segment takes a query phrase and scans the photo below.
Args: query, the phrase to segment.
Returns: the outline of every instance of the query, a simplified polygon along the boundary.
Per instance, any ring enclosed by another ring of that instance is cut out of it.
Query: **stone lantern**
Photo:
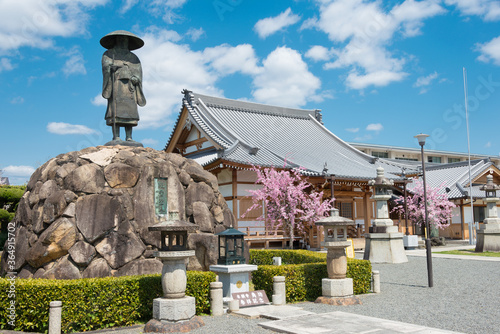
[[[381,167],[377,167],[377,177],[369,181],[368,185],[372,186],[374,190],[374,194],[371,198],[376,201],[376,218],[373,222],[373,226],[370,229],[370,233],[365,236],[365,246],[364,259],[369,260],[373,263],[402,263],[408,261],[405,253],[403,241],[403,234],[398,232],[398,228],[393,223],[389,216],[388,201],[392,196],[392,191],[393,181],[388,179],[384,175],[384,169]]]
[[[161,245],[160,250],[154,252],[153,255],[161,260],[163,264],[161,281],[164,296],[153,300],[153,320],[147,323],[144,330],[146,332],[164,332],[177,331],[176,323],[183,322],[183,328],[193,329],[201,326],[204,323],[195,317],[196,312],[195,305],[195,298],[190,296],[185,295],[187,281],[186,270],[186,260],[190,257],[195,255],[195,250],[191,250],[187,249],[187,237],[188,233],[196,230],[198,226],[194,224],[181,220],[177,211],[172,211],[168,213],[168,219],[147,228],[151,231],[160,231],[161,237]]]
[[[244,249],[244,237],[245,233],[242,232],[233,228],[229,228],[222,232],[214,234],[219,237],[219,253],[218,264],[222,265],[245,264]]]
[[[340,216],[338,209],[333,208],[329,217],[318,220],[315,225],[324,227],[324,241],[320,244],[327,249],[327,266],[328,278],[322,279],[322,297],[317,298],[316,302],[339,305],[358,304],[359,300],[353,296],[353,282],[352,278],[346,278],[347,268],[346,248],[352,244],[347,239],[347,227],[355,224],[353,220]]]
[[[498,217],[497,204],[500,199],[497,196],[497,190],[500,190],[500,186],[493,183],[493,177],[491,174],[487,176],[487,183],[479,189],[485,192],[486,197],[484,200],[487,204],[487,217],[484,221],[483,224],[477,232],[476,252],[490,251],[499,252],[500,250],[500,218]]]
[[[249,273],[257,269],[257,265],[253,265],[245,264],[244,249],[244,233],[234,228],[229,228],[224,231],[216,234],[219,236],[219,257],[217,265],[212,265],[208,268],[219,276],[219,281],[223,283],[223,299],[226,304],[232,299],[232,293],[249,292]]]

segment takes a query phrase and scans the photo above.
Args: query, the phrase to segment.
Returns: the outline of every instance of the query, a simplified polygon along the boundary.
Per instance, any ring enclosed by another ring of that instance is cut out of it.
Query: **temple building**
[[[368,181],[375,178],[377,167],[384,167],[386,177],[394,181],[395,191],[401,193],[406,181],[404,176],[419,175],[419,165],[412,161],[377,157],[363,152],[339,138],[323,125],[320,111],[287,108],[203,95],[184,89],[181,110],[164,151],[176,153],[195,160],[217,177],[220,191],[224,196],[236,219],[238,229],[247,233],[246,242],[254,244],[262,243],[267,247],[277,243],[285,246],[286,237],[266,230],[262,222],[255,219],[262,214],[262,210],[255,210],[240,218],[253,203],[249,190],[257,189],[255,173],[251,170],[253,165],[258,166],[282,168],[303,167],[303,173],[314,186],[329,198],[333,192],[341,216],[353,219],[358,225],[349,233],[353,236],[359,236],[368,231],[374,216],[374,205]],[[486,170],[498,170],[493,163],[481,160],[474,165],[477,170],[478,182],[482,180],[479,174]],[[313,247],[319,241],[317,231],[310,230],[306,242]],[[459,201],[467,202],[463,198],[455,197]],[[437,167],[446,167],[448,163]]]

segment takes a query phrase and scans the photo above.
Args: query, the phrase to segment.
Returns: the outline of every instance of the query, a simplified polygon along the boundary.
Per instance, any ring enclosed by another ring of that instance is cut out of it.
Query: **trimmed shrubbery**
[[[250,263],[259,265],[258,269],[252,273],[252,281],[256,290],[265,290],[268,296],[272,295],[273,282],[272,278],[275,276],[286,276],[286,286],[287,302],[295,302],[309,300],[313,300],[322,295],[322,291],[321,280],[328,277],[326,265],[326,254],[303,250],[250,250]],[[347,264],[347,277],[352,278],[354,294],[363,294],[369,292],[371,283],[371,262],[364,260],[348,259]],[[284,265],[278,266],[272,266],[272,257],[280,256]]]
[[[16,279],[15,290],[16,310],[15,328],[9,325],[8,308],[12,299],[7,295],[11,284],[8,279],[0,279],[0,328],[36,332],[46,332],[48,328],[49,305],[51,301],[59,300],[63,302],[62,317],[62,332],[86,331],[118,326],[127,326],[142,321],[149,321],[152,317],[152,305],[153,299],[162,296],[161,275],[144,275],[142,276],[112,277],[74,280]],[[186,294],[196,298],[196,314],[210,313],[209,296],[209,283],[215,281],[215,274],[211,272],[188,271]]]

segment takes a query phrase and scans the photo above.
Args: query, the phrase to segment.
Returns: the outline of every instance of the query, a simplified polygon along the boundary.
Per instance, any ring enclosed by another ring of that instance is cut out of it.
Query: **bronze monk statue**
[[[138,105],[142,107],[147,103],[143,93],[142,86],[142,69],[141,64],[138,58],[131,50],[136,50],[144,45],[144,41],[138,37],[131,33],[123,30],[120,30],[109,33],[100,40],[100,44],[108,50],[104,52],[102,59],[103,85],[102,96],[108,100],[107,110],[105,116],[107,125],[112,126],[113,140],[105,145],[113,145],[144,146],[132,140],[132,128],[137,125],[139,120]],[[126,141],[122,141],[120,138],[120,126],[125,128]]]

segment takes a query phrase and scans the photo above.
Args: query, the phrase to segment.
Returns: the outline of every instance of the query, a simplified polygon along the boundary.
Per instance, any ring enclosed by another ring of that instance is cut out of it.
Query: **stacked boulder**
[[[169,211],[178,211],[181,218],[199,225],[199,231],[188,236],[188,248],[196,250],[196,256],[189,259],[188,270],[208,270],[209,266],[216,263],[218,254],[216,233],[234,225],[234,218],[218,188],[217,178],[194,161],[176,154],[145,148],[99,146],[60,155],[50,160],[35,171],[19,204],[14,221],[16,225],[15,240],[15,264],[7,261],[8,252],[2,254],[0,273],[17,272],[19,278],[39,278],[68,279],[160,273],[163,264],[152,255],[160,246],[160,233],[148,231],[148,227],[159,222],[154,205],[154,178],[166,178],[168,187],[167,200]]]

